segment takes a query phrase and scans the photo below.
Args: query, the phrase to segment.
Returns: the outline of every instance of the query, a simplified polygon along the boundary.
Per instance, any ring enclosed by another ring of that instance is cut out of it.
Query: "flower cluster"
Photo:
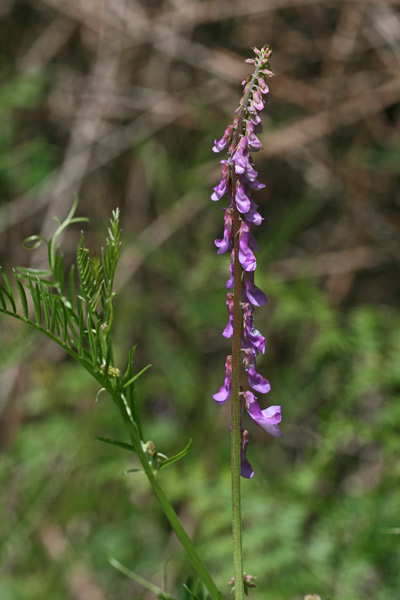
[[[231,252],[230,276],[226,284],[227,290],[238,289],[235,285],[235,237],[238,237],[237,247],[241,278],[241,346],[244,368],[247,374],[249,386],[257,392],[266,394],[270,391],[270,384],[256,369],[256,358],[259,353],[265,354],[265,337],[254,327],[253,308],[264,305],[267,301],[265,294],[254,284],[254,274],[257,264],[255,254],[259,248],[250,228],[262,224],[263,218],[258,211],[258,206],[251,197],[252,191],[266,187],[257,180],[258,173],[254,168],[251,152],[260,150],[262,146],[257,136],[262,130],[260,114],[264,107],[265,97],[269,90],[265,80],[272,75],[268,62],[272,50],[266,45],[261,50],[254,48],[255,58],[245,61],[255,66],[254,73],[246,77],[242,84],[244,88],[240,104],[236,111],[233,123],[228,126],[222,138],[214,141],[213,152],[219,152],[228,148],[228,159],[221,160],[222,168],[221,182],[214,188],[211,200],[218,201],[227,193],[230,203],[225,211],[223,238],[214,241],[219,254]],[[273,436],[282,436],[277,424],[281,421],[281,406],[272,406],[262,411],[252,391],[241,391],[241,398],[251,418]],[[231,395],[232,369],[232,355],[226,358],[224,384],[213,397],[218,403],[225,403]],[[246,453],[249,439],[248,432],[242,428],[241,435],[241,476],[248,478],[253,477],[254,473],[246,457]],[[223,332],[224,337],[229,338],[233,335],[234,311],[234,294],[228,291],[227,296],[228,323]]]

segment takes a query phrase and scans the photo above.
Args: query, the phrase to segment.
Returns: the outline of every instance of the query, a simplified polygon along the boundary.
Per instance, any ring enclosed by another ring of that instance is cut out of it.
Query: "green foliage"
[[[47,245],[49,270],[40,270],[29,268],[19,268],[13,272],[18,294],[14,293],[4,269],[0,267],[3,283],[0,287],[0,311],[21,320],[44,334],[63,348],[107,389],[112,389],[115,379],[120,379],[120,373],[112,364],[112,352],[110,332],[113,320],[113,282],[120,249],[119,218],[118,209],[113,214],[106,243],[106,249],[102,251],[101,259],[96,256],[91,258],[81,235],[77,253],[77,269],[80,283],[76,286],[73,267],[66,273],[64,267],[64,260],[57,243],[61,234],[69,225],[88,220],[74,217],[77,205],[75,201],[68,216],[58,227],[54,235],[49,241],[39,236],[31,236],[26,241],[26,246],[34,250],[43,242]],[[22,306],[22,315],[17,311],[17,301]],[[126,385],[126,376],[120,380]],[[31,304],[34,310],[29,310]]]
[[[77,270],[79,281],[75,286],[73,267],[67,275],[64,269],[64,260],[57,242],[62,232],[71,224],[86,220],[74,217],[77,205],[75,201],[68,216],[58,227],[53,237],[49,241],[40,236],[31,236],[25,243],[33,250],[43,241],[47,244],[49,270],[21,268],[13,272],[18,295],[14,294],[11,284],[4,270],[0,267],[3,283],[0,287],[0,311],[29,325],[55,342],[102,385],[101,391],[106,390],[117,407],[130,439],[131,445],[110,438],[98,437],[99,440],[137,454],[146,475],[168,519],[198,574],[215,600],[219,600],[219,593],[214,583],[156,478],[159,470],[175,463],[186,455],[191,445],[191,439],[184,449],[170,458],[157,452],[153,441],[144,442],[135,393],[135,382],[149,367],[144,368],[134,375],[133,366],[134,346],[128,353],[128,362],[123,374],[114,364],[111,331],[114,316],[113,303],[114,294],[113,283],[120,250],[119,210],[113,212],[106,249],[98,256],[91,258],[81,235],[77,251]],[[126,568],[113,558],[111,564],[148,589],[155,591],[161,600],[173,600],[168,594]],[[22,308],[22,314],[18,311],[17,300]],[[141,471],[138,469],[129,469],[128,473]],[[30,302],[33,306],[32,317],[30,313]]]

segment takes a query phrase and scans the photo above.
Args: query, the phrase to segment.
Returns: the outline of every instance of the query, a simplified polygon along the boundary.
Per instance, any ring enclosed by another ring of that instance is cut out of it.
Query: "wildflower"
[[[232,209],[227,209],[225,213],[224,222],[224,235],[222,239],[214,242],[218,249],[218,254],[222,254],[228,251],[232,250],[233,240],[233,222]]]
[[[243,394],[247,411],[251,418],[268,433],[272,436],[277,437],[281,437],[282,433],[279,429],[277,424],[281,422],[281,406],[271,406],[263,410],[261,410],[256,397],[250,390],[243,393]]]
[[[249,434],[247,430],[242,430],[241,433],[241,476],[245,478],[251,478],[254,476],[254,472],[246,456],[248,443],[249,443]]]
[[[224,384],[217,393],[213,395],[214,400],[219,403],[223,403],[227,401],[230,395],[231,391],[231,383],[232,361],[232,356],[228,356],[226,360],[225,367],[226,368]]]
[[[252,233],[252,227],[261,225],[263,219],[252,197],[252,192],[266,187],[258,179],[251,153],[261,150],[262,145],[258,136],[262,131],[261,119],[259,113],[263,110],[269,89],[265,80],[272,75],[268,62],[271,52],[268,45],[260,49],[254,48],[255,58],[245,61],[254,66],[255,72],[244,79],[242,83],[244,90],[232,124],[228,125],[221,139],[214,141],[213,152],[227,151],[227,158],[221,161],[222,173],[220,182],[214,189],[211,197],[213,201],[218,201],[227,193],[229,197],[229,207],[225,210],[223,238],[214,241],[219,253],[231,252],[230,276],[226,284],[227,289],[235,291],[227,293],[226,301],[228,312],[228,322],[223,332],[223,336],[235,340],[240,339],[244,370],[247,375],[249,386],[258,393],[267,394],[271,389],[270,383],[256,369],[256,356],[265,353],[266,339],[254,326],[253,308],[266,304],[267,298],[264,292],[255,285],[254,278],[257,262],[255,254],[258,250],[258,245]],[[281,420],[281,406],[274,406],[261,410],[256,397],[251,390],[243,392],[244,404],[251,418],[271,435],[278,437],[282,435],[277,425]],[[224,384],[213,397],[217,402],[222,403],[229,399],[232,389],[232,354],[226,359]],[[247,430],[241,429],[241,473],[243,477],[251,478],[254,473],[246,457],[249,435]],[[235,310],[240,310],[242,315],[240,337],[234,330]],[[240,272],[240,286],[235,280],[235,274]],[[240,301],[235,300],[235,294],[240,288]],[[236,357],[240,350],[236,341]]]

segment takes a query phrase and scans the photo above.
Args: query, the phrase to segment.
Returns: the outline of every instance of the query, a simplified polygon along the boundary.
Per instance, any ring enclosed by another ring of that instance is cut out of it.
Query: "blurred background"
[[[163,484],[222,590],[232,575],[231,549],[228,412],[211,399],[223,382],[228,342],[220,335],[226,323],[225,290],[229,258],[217,256],[213,240],[222,236],[223,212],[209,197],[219,179],[219,158],[211,152],[214,138],[220,139],[238,104],[252,46],[272,45],[274,73],[264,115],[263,151],[255,155],[256,167],[267,187],[256,195],[265,220],[256,233],[260,247],[256,283],[268,293],[269,305],[256,310],[256,326],[267,338],[267,353],[257,364],[273,386],[261,405],[282,404],[284,437],[277,441],[246,420],[251,438],[248,455],[255,471],[255,479],[243,481],[245,571],[258,576],[254,600],[301,600],[306,593],[319,593],[324,600],[397,600],[400,587],[400,268],[400,192],[398,178],[400,167],[400,25],[398,0],[345,1],[291,0],[214,1],[176,0],[0,0],[0,265],[45,266],[45,250],[27,251],[21,242],[31,234],[51,235],[55,229],[54,215],[64,219],[77,193],[80,199],[78,213],[91,219],[85,226],[87,245],[95,252],[102,247],[112,209],[121,208],[123,235],[122,255],[117,282],[115,342],[121,364],[130,345],[137,342],[136,369],[153,364],[137,386],[147,434],[159,451],[171,456],[193,439],[187,458],[159,474]],[[137,466],[128,453],[95,440],[96,435],[124,439],[115,409],[104,394],[95,402],[97,386],[56,347],[11,319],[0,320],[0,358],[0,596],[2,600],[109,600],[153,597],[109,566],[110,555],[161,586],[164,572],[171,593],[192,573],[143,476],[124,472]],[[79,225],[62,239],[67,262],[72,262],[80,231]]]

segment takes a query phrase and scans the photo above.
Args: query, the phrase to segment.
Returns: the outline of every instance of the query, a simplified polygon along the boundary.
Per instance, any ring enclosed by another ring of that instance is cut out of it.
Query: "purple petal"
[[[230,268],[230,277],[227,281],[226,284],[226,288],[229,289],[233,288],[234,286],[234,251],[233,249],[231,255]]]
[[[248,138],[249,140],[248,145],[251,150],[255,151],[259,151],[262,147],[262,145],[255,133],[251,133]]]
[[[255,366],[248,368],[247,372],[249,384],[253,389],[261,393],[268,393],[271,389],[270,383],[256,371]]]
[[[251,179],[251,180],[246,178],[246,182],[247,186],[251,188],[252,190],[256,190],[257,191],[265,188],[266,186],[255,178]]]
[[[229,125],[225,131],[223,136],[219,141],[215,140],[213,148],[212,147],[213,152],[217,153],[224,149],[229,143],[231,137],[232,131],[232,125]]]
[[[228,176],[224,176],[216,187],[213,188],[214,192],[211,196],[211,200],[216,201],[220,200],[223,195],[227,192]]]
[[[228,399],[230,395],[231,391],[230,386],[229,387],[224,384],[217,393],[213,395],[213,399],[218,403],[225,403]]]
[[[246,194],[245,189],[243,183],[239,180],[237,185],[235,199],[237,207],[240,213],[246,213],[250,210],[251,206],[251,200]]]
[[[265,94],[269,93],[269,89],[268,86],[265,81],[261,76],[258,80],[258,85],[260,90],[262,94]]]
[[[244,173],[247,167],[249,160],[249,152],[247,148],[248,142],[247,137],[243,136],[239,142],[235,151],[232,157],[232,159],[235,165],[235,172],[239,174]]]
[[[257,354],[260,352],[265,355],[265,350],[266,342],[265,338],[254,326],[254,322],[251,305],[247,302],[244,306],[244,324],[245,326],[242,332],[242,347],[246,347],[251,346],[255,350]]]
[[[262,98],[259,92],[257,91],[255,91],[253,95],[253,99],[251,103],[252,107],[253,107],[258,111],[262,111],[264,107],[264,102],[263,104]]]
[[[254,271],[257,265],[255,257],[252,250],[256,250],[256,244],[254,238],[250,234],[250,230],[248,225],[243,221],[240,228],[239,233],[239,260],[242,267],[245,271]]]
[[[245,177],[248,182],[254,182],[256,179],[258,175],[258,173],[253,167],[248,160],[244,174]]]
[[[249,435],[247,430],[243,430],[241,433],[241,473],[240,473],[242,477],[251,479],[254,475],[254,472],[246,456],[247,452],[247,448],[249,440]]]
[[[261,118],[258,114],[254,112],[255,113],[251,113],[250,116],[251,122],[255,125],[257,125],[261,123]]]
[[[232,227],[233,221],[232,210],[228,208],[225,212],[224,223],[224,237],[220,240],[215,240],[214,242],[218,249],[218,254],[222,254],[232,249],[233,242]]]
[[[246,273],[244,281],[244,293],[247,297],[248,301],[254,306],[261,306],[267,304],[267,298],[264,292],[257,287],[254,283],[254,272],[249,272],[251,273]]]
[[[266,342],[265,337],[256,329],[254,327],[250,329],[247,325],[245,331],[243,334],[243,345],[250,346],[254,348],[258,352],[265,354]]]
[[[229,338],[233,335],[233,317],[234,303],[233,296],[230,292],[229,294],[228,292],[226,302],[228,312],[228,316],[229,318],[228,323],[224,330],[222,334],[224,337]]]
[[[250,391],[246,391],[244,394],[247,411],[251,418],[269,434],[275,437],[281,437],[282,433],[277,425],[282,420],[281,413],[281,406],[271,406],[266,409],[261,410],[254,394]]]
[[[246,221],[256,226],[260,225],[264,219],[256,209],[255,207],[259,208],[258,207],[258,205],[257,205],[253,202],[251,207],[249,211],[246,214]]]
[[[213,395],[214,400],[219,403],[223,403],[227,401],[230,395],[231,391],[231,383],[232,361],[232,357],[233,356],[229,355],[226,360],[225,365],[226,368],[225,373],[225,377],[224,384],[217,393]]]

